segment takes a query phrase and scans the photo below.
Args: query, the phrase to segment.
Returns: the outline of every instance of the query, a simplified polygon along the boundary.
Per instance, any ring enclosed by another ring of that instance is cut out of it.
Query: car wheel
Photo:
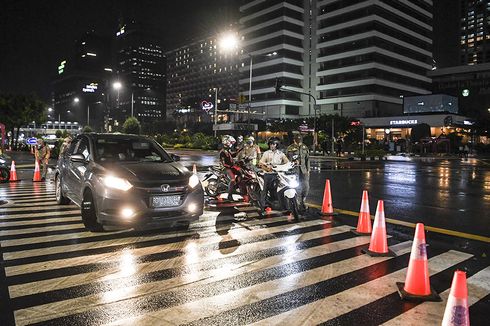
[[[81,205],[81,210],[82,220],[84,224],[87,229],[93,232],[98,232],[103,231],[103,227],[97,220],[97,212],[94,199],[91,190],[85,191]]]
[[[65,205],[69,203],[70,203],[70,199],[69,199],[63,195],[63,192],[61,184],[61,176],[57,175],[55,178],[55,192],[56,200],[57,204],[61,205]]]

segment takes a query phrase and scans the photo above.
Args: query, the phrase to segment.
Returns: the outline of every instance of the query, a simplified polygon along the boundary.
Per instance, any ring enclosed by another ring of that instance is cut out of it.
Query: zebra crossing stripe
[[[53,201],[56,199],[55,196],[49,196],[44,198],[35,197],[37,198],[23,199],[17,199],[13,200],[16,205],[20,203],[24,203],[32,205],[38,205],[36,204],[40,202],[43,203],[49,201]]]
[[[0,212],[0,222],[7,222],[11,220],[16,220],[20,218],[27,217],[31,217],[33,218],[38,217],[49,216],[50,213],[67,212],[69,211],[81,213],[79,208],[75,206],[71,206],[67,207],[53,207],[47,208],[42,206],[41,209],[35,208],[18,210],[6,211]]]
[[[96,234],[88,235],[85,237],[77,238],[77,243],[73,244],[73,239],[45,239],[41,242],[22,244],[3,248],[4,258],[8,265],[8,260],[36,255],[43,255],[71,251],[78,251],[82,249],[92,249],[98,247],[104,247],[108,246],[113,248],[117,245],[122,245],[133,244],[133,246],[145,246],[183,241],[192,238],[201,237],[204,235],[191,230],[189,231],[172,233],[172,234],[157,234],[153,236],[145,236],[143,242],[141,236],[156,233],[140,232],[142,233],[135,232],[121,231],[117,233],[107,234],[102,235]],[[280,231],[270,234],[267,232],[261,236],[265,238],[278,237],[283,237],[287,235],[303,233],[307,231],[317,230],[327,228],[329,224],[323,223],[318,225],[312,224],[306,224],[306,226],[298,229]],[[279,225],[286,225],[289,223],[283,220]],[[215,235],[215,231],[207,235],[211,234]]]
[[[126,324],[148,324],[153,320],[159,320],[163,323],[184,324],[194,322],[198,323],[202,320],[232,309],[240,309],[244,303],[249,304],[258,303],[263,300],[269,299],[278,295],[306,287],[322,281],[328,280],[342,273],[347,273],[385,261],[389,260],[389,257],[374,260],[365,255],[359,255],[347,259],[306,271],[252,286],[186,303],[178,307],[160,310],[145,315],[117,321],[113,324],[117,325]],[[317,247],[318,255],[324,254],[332,250],[339,251],[347,249],[346,245],[353,242],[357,244],[369,244],[369,237],[359,237],[334,243],[329,247]],[[266,261],[258,261],[249,266],[244,267],[244,271],[239,270],[236,272],[246,272],[263,269],[276,265]],[[411,241],[392,246],[399,256],[409,252]],[[298,261],[314,257],[311,252],[294,253],[294,259]],[[288,260],[283,257],[275,263],[279,266]],[[186,314],[178,313],[185,310]]]
[[[29,230],[30,232],[44,228],[59,227],[69,227],[70,225],[75,228],[75,224],[82,226],[80,218],[72,221],[66,221],[66,219],[61,220],[63,221],[57,222],[45,222],[45,220],[41,221],[36,221],[40,223],[32,224],[24,224],[13,226],[0,226],[0,234],[16,234],[20,230]],[[4,231],[8,231],[9,232],[1,233]]]
[[[450,290],[449,288],[440,294],[441,298],[443,299],[443,303],[425,302],[408,311],[403,314],[396,317],[383,324],[384,325],[391,326],[406,325],[406,319],[411,320],[414,324],[423,325],[437,325],[441,324]],[[467,279],[468,293],[468,305],[473,305],[477,302],[490,294],[490,267],[487,267]]]
[[[37,206],[35,207],[46,206],[53,206],[57,205],[56,201],[52,200],[54,201],[46,201],[34,203],[20,203],[17,201],[15,201],[15,206],[13,207],[25,207],[32,208],[33,205]],[[0,207],[0,211],[3,212],[3,211],[9,209],[7,208]],[[58,206],[61,207],[63,206]]]
[[[66,277],[76,273],[85,279],[103,279],[107,281],[121,278],[121,274],[128,274],[127,270],[121,273],[120,258],[110,261],[106,258],[105,263],[78,266],[68,265],[69,262],[62,261],[68,266],[64,268],[49,267],[49,271],[38,270],[38,272],[32,272],[32,266],[23,266],[24,273],[14,278],[11,269],[6,270],[8,284],[20,284],[10,287],[11,297],[28,294],[32,291],[40,292],[44,289],[55,290],[84,283],[75,276],[60,283],[59,277]],[[298,236],[294,236],[278,239],[241,245],[233,252],[226,256],[226,261],[241,261],[253,254],[257,257],[269,258],[285,252],[285,256],[290,256],[300,250],[310,249],[312,253],[323,254],[322,249],[315,249],[324,246],[328,249],[334,251],[338,250],[335,244],[323,245],[327,242],[326,236],[330,236],[340,240],[339,245],[357,246],[365,244],[369,241],[362,238],[358,240],[352,239],[341,240],[345,236],[334,237],[344,232],[340,229],[332,229],[329,234],[317,232],[301,236],[302,243],[292,248],[284,248],[284,242],[294,243]],[[146,273],[158,272],[162,267],[162,260],[148,259],[152,256],[137,256],[135,252],[131,252],[135,267],[132,274],[137,274],[140,270]],[[202,250],[199,254],[199,264],[205,264],[216,265],[218,260],[223,262],[223,257],[216,243],[210,246],[215,246],[214,250]],[[173,268],[184,268],[189,262],[184,254],[168,260],[164,263]],[[28,285],[23,283],[36,281],[36,286]],[[166,248],[151,248],[155,251],[162,251]],[[98,261],[103,261],[98,257],[92,257]],[[197,248],[190,248],[191,252]],[[161,255],[156,254],[156,259]]]
[[[363,306],[379,298],[396,292],[397,290],[395,283],[397,281],[403,280],[406,273],[406,267],[397,271],[339,293],[294,309],[288,311],[273,317],[274,322],[286,324],[295,318],[298,318],[308,324],[318,324],[346,313]],[[429,259],[429,271],[432,276],[452,266],[468,259],[473,255],[452,250],[436,256]],[[273,319],[268,317],[255,325],[265,325]],[[329,309],[321,309],[321,307],[329,307]]]
[[[225,254],[228,256],[252,250],[248,248],[259,243],[264,248],[268,248],[282,244],[286,241],[292,241],[299,238],[304,241],[324,236],[337,234],[348,231],[348,227],[343,226],[338,227],[325,230],[308,232],[282,237],[257,238],[261,233],[251,232],[240,236],[234,235],[229,238],[217,237],[211,237],[197,240],[202,240],[193,244],[198,246],[200,250],[199,255],[202,261],[207,257],[222,257],[224,243],[230,250]],[[7,275],[12,275],[21,274],[20,270],[24,269],[29,273],[39,272],[48,269],[50,270],[87,264],[87,261],[98,261],[106,264],[112,261],[118,262],[117,252],[110,252],[94,255],[87,260],[87,256],[82,256],[60,260],[46,261],[22,265],[18,266],[6,267]],[[176,248],[176,243],[171,243],[167,244],[158,244],[154,246],[137,248],[132,249],[131,254],[140,261],[152,261],[150,258],[152,254],[172,250]],[[182,247],[182,256],[190,244],[184,242],[177,247]],[[216,247],[221,249],[218,251],[210,251]],[[236,245],[234,247],[228,246],[227,243]],[[234,241],[235,237],[238,240]]]
[[[11,213],[16,212],[26,212],[24,211],[33,212],[39,212],[51,210],[55,211],[57,210],[70,209],[74,209],[78,207],[74,205],[67,206],[61,205],[56,205],[56,202],[50,202],[50,204],[48,205],[43,205],[37,204],[33,208],[32,205],[20,207],[15,207],[15,206],[7,208],[0,208],[0,214],[2,215]]]
[[[29,314],[28,319],[36,322],[40,319],[50,319],[55,316],[48,316],[32,306],[42,304],[44,308],[43,312],[52,311],[54,306],[65,306],[76,307],[76,314],[53,320],[54,323],[69,324],[82,324],[86,319],[99,318],[101,323],[108,321],[113,318],[128,317],[127,312],[121,311],[122,305],[136,307],[132,315],[137,312],[149,312],[158,308],[168,308],[173,307],[207,297],[224,293],[282,278],[294,274],[298,276],[303,271],[313,269],[353,257],[361,255],[360,247],[353,247],[351,242],[348,249],[333,252],[329,252],[300,261],[284,261],[284,257],[276,259],[281,265],[269,267],[261,258],[253,261],[259,265],[246,264],[243,271],[239,269],[235,272],[233,271],[241,264],[231,263],[230,267],[221,262],[212,269],[220,268],[211,273],[209,278],[203,278],[189,266],[184,269],[190,273],[186,278],[184,274],[181,279],[168,279],[161,288],[158,281],[164,281],[164,279],[153,278],[147,285],[136,286],[134,276],[125,281],[112,282],[104,286],[96,285],[96,291],[105,289],[109,291],[102,293],[88,293],[79,288],[72,293],[78,297],[69,298],[65,296],[68,289],[64,289],[60,294],[66,297],[61,297],[55,292],[42,294],[43,301],[38,301],[35,296],[22,297],[13,299],[13,306],[17,309],[16,313]],[[148,303],[144,305],[139,296],[143,293],[149,297],[144,300]],[[200,265],[208,270],[209,263]],[[142,280],[148,281],[151,276],[147,275]],[[165,276],[165,269],[158,273]],[[351,241],[364,241],[361,239],[355,239]],[[64,299],[63,303],[55,302]],[[121,301],[127,297],[129,301]],[[170,272],[169,277],[175,274]],[[181,286],[182,282],[188,285]],[[99,304],[105,304],[102,308]],[[255,255],[251,255],[252,260]]]
[[[68,214],[57,216],[46,216],[39,219],[29,218],[22,218],[17,220],[13,222],[4,223],[0,222],[0,228],[8,230],[9,229],[19,227],[34,227],[41,226],[46,223],[59,223],[72,221],[76,221],[80,222],[81,218],[80,214],[75,214]]]

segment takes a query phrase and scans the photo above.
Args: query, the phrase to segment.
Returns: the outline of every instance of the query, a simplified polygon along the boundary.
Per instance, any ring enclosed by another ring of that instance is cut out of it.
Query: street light
[[[123,85],[121,82],[117,81],[113,83],[113,89],[117,90],[118,92],[118,105],[119,103],[119,91],[122,89]],[[134,115],[134,94],[132,89],[131,91],[131,117],[135,116]]]

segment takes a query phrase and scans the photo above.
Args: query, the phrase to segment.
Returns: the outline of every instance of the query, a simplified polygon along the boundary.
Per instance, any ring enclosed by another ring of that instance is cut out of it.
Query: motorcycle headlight
[[[192,188],[196,187],[200,182],[199,177],[195,174],[193,174],[189,179],[188,185]]]
[[[113,176],[106,176],[102,178],[102,180],[104,185],[109,188],[125,191],[127,191],[133,187],[131,183],[125,179]]]
[[[296,175],[292,176],[291,176],[287,179],[289,179],[289,187],[293,188],[297,188],[299,186],[299,182],[298,181]]]

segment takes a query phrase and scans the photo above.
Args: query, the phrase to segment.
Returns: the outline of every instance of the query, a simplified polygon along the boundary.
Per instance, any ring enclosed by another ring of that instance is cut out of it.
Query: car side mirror
[[[83,154],[72,154],[70,157],[70,161],[76,163],[86,163],[87,161],[87,160]]]
[[[173,161],[180,161],[180,156],[173,154],[171,154],[171,159],[172,157]]]

